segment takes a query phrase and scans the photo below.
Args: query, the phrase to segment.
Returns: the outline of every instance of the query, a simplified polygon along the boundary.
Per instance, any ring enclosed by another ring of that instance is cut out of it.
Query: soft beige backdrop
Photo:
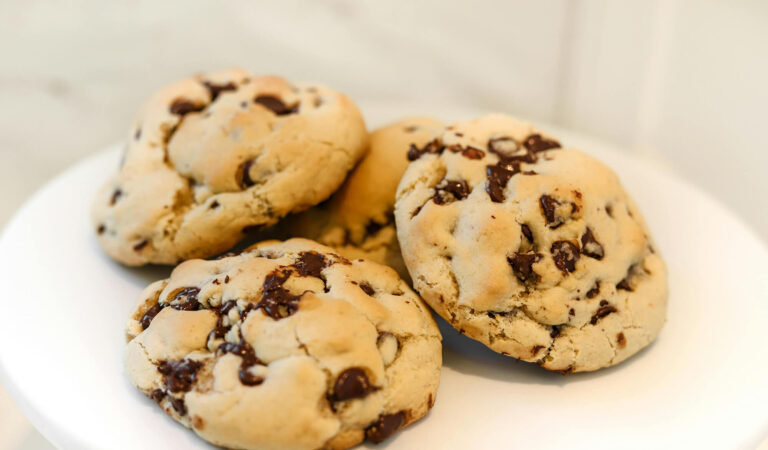
[[[0,3],[0,223],[4,223],[29,195],[67,166],[126,135],[128,122],[145,97],[164,82],[197,71],[237,65],[258,72],[279,73],[295,79],[319,80],[344,91],[362,103],[405,104],[412,113],[458,104],[512,113],[594,134],[658,161],[710,193],[768,239],[767,179],[768,147],[763,129],[768,110],[768,2],[757,0],[722,1],[656,0],[641,2],[611,2],[607,0],[530,2],[501,0],[468,2],[392,0],[251,1],[136,1],[128,2],[7,0]],[[32,432],[0,390],[0,449],[46,448],[45,441]]]

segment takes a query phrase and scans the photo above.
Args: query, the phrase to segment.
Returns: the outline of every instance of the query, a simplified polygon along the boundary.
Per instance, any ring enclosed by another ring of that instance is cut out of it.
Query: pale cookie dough
[[[264,232],[264,237],[283,239],[291,237],[305,237],[331,247],[343,256],[352,259],[364,258],[393,267],[404,280],[410,279],[401,255],[394,223],[394,207],[397,185],[408,165],[407,153],[411,146],[421,147],[442,133],[444,127],[439,121],[428,118],[409,118],[371,132],[369,149],[365,156],[351,173],[340,189],[327,201],[300,214],[288,217]]]
[[[594,370],[619,363],[649,344],[664,326],[667,298],[667,277],[665,265],[656,250],[642,216],[611,169],[581,152],[561,149],[559,143],[535,130],[531,125],[502,115],[490,115],[448,127],[440,138],[410,153],[412,161],[398,187],[395,216],[402,253],[417,291],[444,318],[463,333],[498,352],[565,373]]]
[[[100,244],[111,257],[126,265],[140,265],[148,263],[174,264],[182,260],[215,255],[230,248],[253,229],[270,225],[288,213],[301,211],[324,200],[337,189],[366,148],[367,135],[362,117],[354,104],[343,95],[319,85],[294,84],[275,76],[256,77],[242,70],[201,75],[171,84],[153,95],[135,121],[120,170],[97,195],[92,210],[92,220]]]
[[[176,267],[169,279],[156,282],[145,289],[127,325],[128,344],[123,355],[129,380],[162,407],[169,415],[214,445],[248,449],[289,449],[348,448],[366,439],[377,443],[426,414],[435,401],[441,367],[441,336],[428,308],[392,269],[370,261],[349,261],[326,247],[301,238],[284,242],[268,241],[251,247],[241,254],[211,261],[189,260]]]

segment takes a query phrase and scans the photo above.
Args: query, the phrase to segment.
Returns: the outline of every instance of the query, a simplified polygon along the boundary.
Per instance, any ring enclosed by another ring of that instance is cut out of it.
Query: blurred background
[[[366,105],[387,105],[410,114],[436,113],[458,107],[504,112],[593,135],[652,161],[704,190],[737,215],[762,237],[768,240],[768,144],[764,130],[768,114],[768,2],[761,0],[716,1],[688,0],[613,2],[607,0],[495,1],[320,0],[310,1],[80,1],[4,0],[0,6],[0,226],[36,190],[69,165],[125,137],[131,119],[145,98],[164,83],[197,72],[239,65],[257,73],[276,73],[296,80],[321,81],[352,96],[366,113]],[[52,449],[23,417],[0,386],[0,449]]]

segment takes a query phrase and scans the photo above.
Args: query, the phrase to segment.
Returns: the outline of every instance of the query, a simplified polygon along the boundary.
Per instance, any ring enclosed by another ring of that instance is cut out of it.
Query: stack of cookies
[[[368,133],[358,108],[346,96],[325,87],[232,70],[184,79],[161,90],[150,99],[134,123],[120,169],[96,197],[92,213],[95,232],[106,254],[126,265],[177,264],[170,277],[147,286],[128,320],[125,366],[130,381],[172,417],[212,444],[232,448],[346,449],[365,440],[378,443],[425,415],[436,400],[442,361],[441,337],[429,307],[462,333],[497,352],[567,374],[613,366],[639,351],[657,337],[666,317],[667,273],[640,212],[609,168],[523,122],[498,114],[449,125],[427,118],[411,118]],[[261,241],[237,253],[225,253],[247,238]]]

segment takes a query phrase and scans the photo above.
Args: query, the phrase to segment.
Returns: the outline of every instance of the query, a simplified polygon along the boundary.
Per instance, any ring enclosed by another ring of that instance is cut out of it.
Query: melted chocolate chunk
[[[133,249],[136,251],[140,251],[147,246],[149,242],[145,239],[134,245]]]
[[[365,282],[359,284],[359,287],[369,296],[374,296],[375,292],[375,291],[371,285]]]
[[[377,420],[365,430],[366,439],[371,442],[377,444],[382,442],[393,434],[404,425],[406,417],[403,411],[394,414],[382,415]]]
[[[253,164],[254,164],[254,160],[250,159],[243,162],[239,167],[236,173],[236,179],[241,189],[244,189],[254,185],[255,181],[250,177],[250,170]]]
[[[115,205],[116,203],[122,195],[122,191],[120,189],[116,189],[113,193],[110,199],[110,205]]]
[[[481,159],[485,156],[485,152],[479,149],[472,147],[467,147],[462,150],[461,155],[469,159],[473,159],[476,160]]]
[[[169,110],[171,114],[182,116],[192,112],[198,112],[204,109],[205,105],[200,104],[196,104],[188,100],[184,99],[177,99],[170,105]]]
[[[501,164],[486,167],[487,182],[486,189],[492,201],[498,203],[503,202],[505,198],[504,191],[511,177],[517,173],[519,173],[519,163],[511,165]]]
[[[284,115],[293,114],[298,112],[298,104],[294,105],[290,107],[285,104],[282,100],[276,97],[267,95],[260,95],[255,98],[254,102],[263,106],[270,110],[275,114],[279,116]]]
[[[327,264],[323,255],[313,251],[305,252],[300,253],[299,259],[296,261],[295,266],[300,276],[310,276],[318,278],[321,278],[321,272],[327,265]]]
[[[206,88],[207,88],[209,92],[211,97],[211,101],[215,101],[219,95],[223,92],[228,91],[232,91],[236,90],[236,85],[231,82],[224,84],[215,84],[205,80],[204,84]]]
[[[542,195],[540,198],[540,203],[541,209],[547,223],[551,228],[555,228],[561,224],[560,220],[556,222],[556,208],[560,203],[555,199],[548,195]]]
[[[555,140],[542,137],[539,133],[530,135],[524,140],[523,145],[529,150],[534,153],[537,153],[546,150],[560,148],[561,146],[559,142]]]
[[[150,396],[155,402],[159,404],[164,398],[165,397],[165,393],[161,390],[159,389],[155,389],[151,394]]]
[[[593,315],[590,320],[590,324],[594,325],[598,323],[599,320],[608,315],[612,313],[617,312],[617,309],[613,306],[609,304],[606,300],[602,300],[598,309]]]
[[[409,161],[413,161],[420,158],[423,155],[429,153],[436,154],[440,154],[445,149],[437,138],[425,144],[423,148],[418,148],[415,144],[411,144],[407,156]]]
[[[594,286],[586,293],[586,297],[591,299],[595,297],[599,294],[600,290],[600,282],[596,281]]]
[[[620,349],[622,349],[626,347],[626,339],[625,335],[621,332],[617,334],[616,339],[617,344]]]
[[[170,402],[172,406],[180,416],[183,416],[187,414],[187,409],[185,403],[183,399],[178,399],[171,396],[169,396]]]
[[[490,139],[487,144],[489,151],[496,154],[502,158],[510,158],[518,156],[518,151],[520,147],[517,141],[511,137],[497,137],[499,138]]]
[[[287,281],[291,274],[291,270],[279,268],[268,275],[265,279],[262,293],[262,297],[258,305],[267,315],[276,320],[290,316],[298,310],[298,305],[300,297],[292,294],[283,288],[283,284]]]
[[[515,274],[520,281],[524,282],[530,279],[535,281],[539,276],[533,271],[532,265],[541,259],[542,255],[537,253],[528,253],[524,254],[516,253],[512,256],[507,258],[508,262],[511,266]]]
[[[469,188],[465,180],[450,180],[444,179],[435,189],[435,193],[433,197],[434,203],[441,205],[464,199],[469,195]]]
[[[188,311],[198,310],[200,306],[197,296],[201,290],[196,287],[188,287],[178,291],[175,295],[169,306],[177,310]]]
[[[569,241],[555,241],[552,245],[550,250],[554,260],[555,265],[565,274],[575,271],[575,265],[580,256],[579,246]]]
[[[223,353],[230,353],[241,357],[241,365],[239,371],[239,378],[242,384],[248,386],[253,386],[261,384],[264,380],[263,378],[253,375],[249,369],[253,366],[259,364],[263,364],[263,362],[257,358],[253,349],[247,342],[240,340],[242,341],[236,344],[226,342],[219,347],[219,350]]]
[[[540,351],[546,347],[542,345],[536,345],[532,347],[531,352],[531,356],[536,356],[536,354]]]
[[[360,368],[350,368],[342,372],[337,378],[334,384],[332,396],[332,401],[343,401],[352,399],[365,397],[376,388],[371,385],[364,370]]]
[[[595,238],[590,228],[587,228],[584,234],[581,238],[582,249],[582,253],[587,256],[599,260],[603,259],[604,254],[604,250],[602,246]]]
[[[165,361],[161,362],[157,369],[161,374],[165,375],[164,380],[165,388],[174,393],[181,392],[186,392],[190,390],[195,381],[197,373],[203,365],[199,362],[188,359],[184,359],[179,361]]]
[[[141,326],[142,324],[142,329],[146,330],[150,325],[155,316],[162,310],[162,306],[158,303],[156,303],[144,313],[140,320]]]
[[[531,231],[528,225],[524,224],[522,226],[521,224],[521,229],[522,233],[529,242],[532,243],[533,241],[533,236]]]

